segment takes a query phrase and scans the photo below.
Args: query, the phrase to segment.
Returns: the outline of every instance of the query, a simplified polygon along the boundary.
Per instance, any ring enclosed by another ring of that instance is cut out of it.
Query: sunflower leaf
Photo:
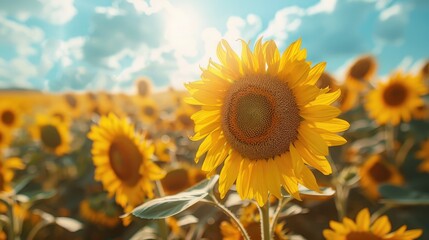
[[[428,194],[405,188],[386,184],[380,186],[379,188],[380,194],[384,197],[379,201],[386,204],[403,205],[429,205],[429,196]]]
[[[207,192],[197,191],[201,194],[196,194],[197,192],[190,193],[184,192],[174,195],[156,199],[147,202],[134,209],[132,213],[134,216],[146,219],[161,219],[175,215],[187,209],[195,204],[201,200],[209,194]]]
[[[195,204],[207,196],[210,189],[214,186],[218,178],[218,174],[210,179],[207,179],[202,181],[196,185],[178,194],[155,199],[147,202],[134,209],[131,213],[135,216],[140,218],[149,219],[161,219],[175,215],[187,209]]]

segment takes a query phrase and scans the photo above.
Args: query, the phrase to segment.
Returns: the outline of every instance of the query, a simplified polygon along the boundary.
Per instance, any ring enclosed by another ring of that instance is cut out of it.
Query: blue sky
[[[250,0],[218,0],[214,1],[194,0],[60,0],[2,0],[0,4],[0,88],[22,87],[53,91],[86,90],[132,91],[134,80],[141,76],[149,76],[158,88],[169,86],[181,89],[184,82],[198,80],[200,73],[199,66],[206,66],[210,57],[216,59],[215,48],[220,39],[228,39],[236,50],[241,50],[237,38],[253,42],[260,37],[275,40],[281,50],[292,42],[301,37],[311,62],[327,61],[327,70],[341,79],[346,68],[361,54],[372,53],[379,62],[378,75],[383,76],[397,69],[414,70],[429,57],[429,1],[425,0]]]

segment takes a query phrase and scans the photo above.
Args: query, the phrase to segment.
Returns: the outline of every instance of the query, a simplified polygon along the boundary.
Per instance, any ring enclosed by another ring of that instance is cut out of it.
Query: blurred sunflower
[[[77,94],[75,93],[69,92],[61,95],[63,102],[67,107],[67,109],[72,117],[80,117],[81,111],[81,109],[83,105],[80,100],[81,100]]]
[[[360,185],[371,198],[376,199],[380,197],[379,193],[378,188],[380,184],[384,184],[401,185],[404,181],[402,176],[398,170],[395,166],[385,161],[381,155],[373,155],[363,163],[359,170],[360,175],[361,177],[360,181]]]
[[[192,117],[190,116],[196,112],[195,108],[191,107],[188,105],[182,105],[176,109],[175,114],[175,119],[174,124],[175,122],[175,129],[180,131],[187,130],[192,130],[194,127],[194,121],[190,118]]]
[[[323,72],[316,84],[317,87],[322,89],[328,87],[330,92],[336,91],[339,87],[336,79],[330,74],[326,72]]]
[[[350,67],[347,72],[346,77],[346,82],[345,82],[349,89],[359,92],[365,88],[370,80],[374,77],[377,69],[377,63],[375,58],[371,55],[363,55],[356,60]]]
[[[95,179],[102,182],[103,186],[108,192],[110,196],[116,195],[116,201],[123,207],[135,207],[147,198],[154,198],[152,181],[162,179],[165,174],[159,167],[150,160],[154,150],[154,148],[147,143],[142,136],[136,134],[134,130],[134,126],[129,124],[125,119],[120,119],[113,114],[108,114],[110,115],[101,117],[98,126],[92,126],[88,136],[93,142],[92,150],[93,162],[95,166]]]
[[[429,108],[428,104],[425,104],[425,103],[419,106],[418,106],[412,110],[411,114],[413,119],[424,120],[428,120],[429,118]]]
[[[321,63],[311,68],[310,63],[305,61],[306,51],[300,50],[301,40],[291,44],[281,56],[274,41],[268,41],[263,44],[261,39],[256,42],[254,53],[250,50],[248,45],[243,40],[241,60],[224,39],[218,44],[217,53],[222,64],[210,62],[208,68],[203,70],[200,81],[185,84],[192,97],[186,101],[194,105],[201,105],[202,109],[191,117],[195,122],[195,135],[192,140],[203,140],[196,154],[196,161],[206,154],[202,169],[207,172],[212,173],[224,162],[220,175],[219,188],[222,199],[236,180],[237,191],[242,199],[256,199],[259,205],[264,205],[267,200],[269,192],[281,199],[281,185],[295,198],[300,199],[298,191],[298,182],[312,190],[319,191],[314,175],[306,165],[313,167],[325,174],[331,174],[331,167],[325,156],[328,155],[328,146],[342,145],[347,141],[335,133],[347,130],[349,125],[346,121],[336,118],[341,111],[330,105],[340,96],[340,90],[327,94],[328,89],[320,89],[314,86],[325,68],[325,63]]]
[[[135,85],[137,90],[137,95],[140,97],[147,97],[151,95],[153,86],[152,82],[149,78],[145,77],[140,77],[135,81]]]
[[[12,134],[11,130],[7,128],[0,125],[0,149],[1,149],[5,148],[9,146],[12,140],[12,138],[11,134]]]
[[[374,90],[370,91],[367,97],[365,106],[370,116],[379,124],[384,124],[389,123],[397,126],[402,120],[406,122],[410,121],[411,117],[411,113],[415,108],[424,104],[421,96],[426,93],[426,89],[418,75],[414,76],[398,72],[392,75],[387,82],[383,83],[381,81]]]
[[[58,118],[54,117],[50,117],[47,115],[36,115],[36,123],[30,128],[30,132],[34,140],[40,141],[45,149],[54,153],[57,155],[62,155],[68,153],[70,150],[70,142],[71,142],[69,130],[69,126],[67,122],[63,122]]]
[[[120,221],[120,212],[116,209],[109,206],[106,208],[105,204],[101,206],[90,202],[91,201],[84,199],[80,204],[79,208],[79,212],[82,217],[93,224],[102,226],[112,228],[118,225]]]
[[[186,164],[181,164],[180,167],[172,169],[167,171],[166,175],[161,181],[163,189],[167,195],[171,195],[179,193],[205,179],[206,179],[206,174],[198,168],[193,167]]]
[[[11,129],[15,128],[19,126],[21,122],[21,115],[18,108],[14,107],[14,105],[13,104],[9,104],[3,103],[0,107],[0,124],[9,129]]]
[[[352,89],[350,89],[346,86],[344,85],[340,88],[341,90],[341,95],[338,100],[338,104],[341,111],[345,112],[355,107],[358,102],[359,98],[359,93],[356,91]]]
[[[155,144],[155,156],[156,156],[158,160],[165,162],[170,162],[171,160],[171,154],[174,154],[176,150],[176,145],[174,141],[169,137],[165,135],[155,141],[154,146]]]
[[[4,192],[2,191],[8,192],[12,191],[12,187],[11,184],[13,179],[15,175],[15,170],[20,170],[25,168],[25,166],[21,159],[16,157],[12,157],[14,158],[10,158],[3,160],[2,158],[0,161],[0,192]]]
[[[429,60],[427,60],[423,65],[420,70],[420,74],[422,75],[422,78],[426,84],[426,86],[428,86],[429,88]]]
[[[221,233],[223,237],[222,239],[225,240],[242,240],[244,239],[241,234],[239,230],[234,225],[229,222],[225,221],[222,221],[220,227]],[[261,239],[261,226],[260,222],[252,222],[244,227],[249,235],[250,239]],[[289,239],[284,228],[285,223],[284,222],[276,225],[274,233],[274,238],[272,239],[283,240],[287,240]]]
[[[357,216],[355,221],[345,217],[342,222],[330,221],[330,225],[331,229],[325,229],[323,232],[324,237],[328,240],[398,240],[413,240],[418,238],[422,234],[422,230],[418,229],[414,230],[405,230],[408,228],[404,225],[394,232],[391,232],[391,224],[387,216],[383,216],[377,219],[371,224],[369,210],[366,208],[360,211]]]
[[[138,110],[138,117],[145,123],[150,124],[154,123],[158,120],[159,114],[159,108],[157,104],[153,99],[149,98],[145,98],[138,100],[137,104]]]
[[[48,110],[46,115],[49,117],[57,118],[60,122],[66,124],[70,124],[71,122],[71,116],[67,109],[67,107],[65,104],[61,103],[57,104],[52,104]]]
[[[421,144],[420,150],[416,153],[416,157],[422,160],[423,161],[419,166],[419,170],[425,172],[429,172],[429,140],[427,140],[422,143]]]

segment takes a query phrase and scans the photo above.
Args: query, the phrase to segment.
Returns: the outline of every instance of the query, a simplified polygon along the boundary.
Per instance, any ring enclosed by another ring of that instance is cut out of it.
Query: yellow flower
[[[168,171],[165,177],[161,181],[163,189],[167,195],[171,195],[176,194],[192,186],[205,179],[205,173],[198,168],[192,167],[186,164],[181,164],[181,166]]]
[[[340,90],[328,94],[329,89],[319,89],[315,85],[324,69],[326,63],[321,63],[311,68],[310,63],[305,61],[306,51],[300,50],[301,40],[295,41],[281,56],[274,41],[268,41],[263,44],[261,39],[256,42],[254,53],[250,50],[248,45],[242,40],[242,59],[233,51],[228,43],[224,40],[218,45],[217,52],[221,64],[210,61],[208,68],[203,70],[200,81],[187,84],[186,86],[192,97],[186,101],[191,104],[200,105],[202,109],[191,117],[195,122],[195,135],[192,140],[203,140],[196,154],[196,161],[206,154],[202,169],[210,174],[214,172],[218,166],[224,163],[220,173],[219,188],[222,199],[236,180],[237,191],[242,199],[256,199],[260,206],[267,202],[268,192],[280,199],[282,186],[293,196],[299,200],[298,183],[318,192],[319,189],[314,176],[308,166],[312,166],[324,174],[331,174],[331,167],[325,156],[328,155],[328,146],[342,145],[347,141],[335,133],[348,129],[349,125],[346,121],[336,118],[341,113],[338,109],[330,105],[340,96]]]
[[[351,89],[360,91],[365,89],[368,83],[374,76],[376,72],[377,68],[377,64],[376,60],[373,56],[369,55],[363,55],[356,60],[350,67],[347,72],[346,79],[345,84],[346,82],[347,87]]]
[[[192,119],[191,120],[191,115],[195,113],[196,112],[195,108],[192,107],[188,105],[182,105],[176,109],[175,114],[175,129],[180,131],[187,130],[192,130],[194,127],[194,123]]]
[[[139,77],[135,82],[135,83],[137,90],[137,95],[141,97],[147,97],[151,95],[153,86],[152,87],[152,82],[149,78],[145,77]]]
[[[159,115],[159,108],[157,102],[150,98],[142,98],[137,100],[137,108],[138,116],[144,123],[151,124],[155,123],[158,119]]]
[[[391,224],[387,216],[383,216],[377,219],[371,224],[370,219],[370,215],[369,210],[366,208],[360,211],[357,216],[355,221],[348,218],[344,218],[342,223],[334,221],[330,221],[330,225],[331,229],[325,229],[323,232],[324,237],[328,240],[413,240],[418,238],[422,234],[422,230],[418,229],[414,230],[405,230],[408,228],[404,225],[397,230],[391,233]]]
[[[349,88],[345,85],[341,87],[341,95],[339,99],[338,98],[339,106],[340,110],[344,112],[345,112],[355,107],[359,99],[359,92],[354,89]]]
[[[413,119],[424,120],[428,120],[429,118],[429,105],[424,103],[425,104],[421,104],[423,105],[418,106],[412,110],[411,114]]]
[[[367,159],[360,168],[360,177],[361,175],[360,184],[361,186],[366,192],[370,197],[374,199],[379,198],[380,194],[379,195],[378,189],[379,185],[387,183],[394,185],[399,185],[403,184],[403,178],[396,167],[386,161],[379,155],[374,155]]]
[[[419,170],[425,172],[429,172],[429,140],[425,140],[421,145],[421,147],[417,154],[416,154],[419,159],[423,160],[423,161],[419,166]]]
[[[319,79],[316,83],[316,86],[321,89],[329,87],[330,92],[336,91],[339,87],[336,79],[330,74],[326,72],[323,72]]]
[[[15,174],[15,170],[25,169],[25,166],[21,159],[16,157],[12,157],[14,158],[9,158],[5,160],[1,159],[0,162],[0,192],[4,191],[8,192],[12,191],[12,188],[11,183],[13,179]]]
[[[108,210],[99,206],[98,207],[98,209],[96,209],[97,206],[92,206],[95,204],[91,204],[91,202],[87,200],[83,200],[80,204],[79,208],[79,212],[82,217],[83,218],[92,223],[98,225],[107,227],[112,228],[118,225],[120,221],[120,213],[111,207],[109,208],[110,212],[104,212]]]
[[[11,130],[5,127],[0,125],[0,149],[1,149],[5,148],[9,146],[12,140],[12,138],[11,134],[12,134]]]
[[[365,106],[371,117],[375,119],[378,124],[384,124],[389,123],[397,126],[402,120],[406,122],[411,121],[411,112],[417,107],[423,104],[421,96],[427,91],[419,76],[414,76],[398,72],[398,73],[392,75],[388,81],[384,83],[379,83],[377,88],[368,93]]]
[[[154,198],[152,181],[160,179],[164,177],[164,172],[155,164],[150,159],[154,150],[153,146],[148,145],[142,136],[136,134],[134,130],[134,126],[129,124],[125,119],[120,119],[112,114],[108,114],[110,115],[101,117],[98,126],[93,126],[87,136],[93,141],[92,151],[93,161],[95,168],[95,179],[102,182],[103,186],[108,192],[110,196],[116,195],[116,201],[123,207],[134,207],[141,203],[147,198]]]
[[[165,135],[155,141],[155,154],[158,160],[165,162],[170,162],[171,160],[171,154],[175,154],[176,149],[176,145],[174,141],[169,137]]]
[[[30,129],[33,139],[41,142],[43,147],[49,151],[51,151],[57,155],[62,155],[68,153],[70,150],[70,141],[69,126],[67,122],[61,122],[59,118],[54,117],[50,117],[46,115],[37,115],[36,118],[36,123]]]
[[[18,108],[11,103],[3,102],[0,106],[0,125],[4,126],[4,127],[9,129],[13,129],[19,126],[21,122],[21,116]]]
[[[220,227],[222,236],[223,236],[222,240],[242,240],[244,239],[241,234],[239,230],[232,224],[226,221],[222,221]],[[245,226],[244,227],[249,235],[250,239],[261,239],[261,228],[260,230],[261,225],[260,222],[254,221]],[[274,239],[281,240],[285,240],[289,239],[286,234],[284,230],[284,226],[285,224],[284,222],[276,225],[274,233]]]

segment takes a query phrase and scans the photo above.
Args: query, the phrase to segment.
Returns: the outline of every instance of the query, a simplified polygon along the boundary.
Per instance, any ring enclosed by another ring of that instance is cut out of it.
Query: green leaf
[[[42,191],[44,190],[36,190],[34,191],[18,194],[16,197],[18,201],[23,202],[32,202],[45,199],[48,199],[52,197],[56,194],[56,190]]]
[[[383,198],[379,201],[386,204],[403,205],[429,205],[429,195],[424,193],[413,190],[400,187],[386,184],[379,187],[379,192]]]
[[[156,199],[149,201],[138,207],[133,210],[132,213],[134,216],[146,219],[161,219],[169,217],[177,214],[187,209],[201,200],[208,195],[208,193],[200,192],[200,194],[195,194],[181,193],[174,195]]]
[[[83,224],[80,222],[74,219],[65,217],[58,217],[55,219],[55,223],[60,226],[69,231],[70,232],[76,232],[82,229],[83,228]]]
[[[35,175],[29,175],[25,176],[16,181],[16,182],[13,187],[15,193],[18,193],[32,181],[35,177]]]
[[[300,195],[314,196],[325,197],[331,196],[335,194],[335,190],[334,190],[331,188],[321,188],[320,191],[322,192],[316,192],[300,185],[299,187],[299,191]],[[289,193],[283,188],[281,188],[281,193],[283,197],[291,197]]]
[[[214,187],[218,179],[217,175],[209,179],[204,180],[192,187],[178,194],[155,199],[147,202],[134,209],[132,213],[134,216],[146,219],[161,219],[175,215],[187,209],[195,204],[207,196],[210,189]]]

